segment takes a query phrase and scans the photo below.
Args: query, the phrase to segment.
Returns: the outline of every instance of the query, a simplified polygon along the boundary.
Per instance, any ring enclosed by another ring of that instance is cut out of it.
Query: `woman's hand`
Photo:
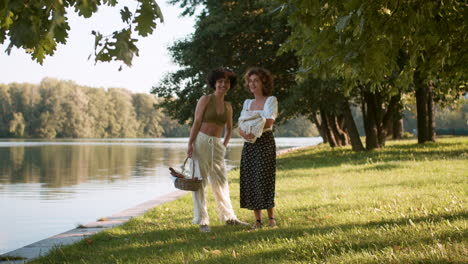
[[[251,140],[254,136],[253,134],[246,134],[242,129],[238,128],[238,131],[241,136],[245,139],[247,140]]]
[[[194,145],[190,144],[189,143],[187,153],[187,157],[192,158],[193,150],[193,146]]]

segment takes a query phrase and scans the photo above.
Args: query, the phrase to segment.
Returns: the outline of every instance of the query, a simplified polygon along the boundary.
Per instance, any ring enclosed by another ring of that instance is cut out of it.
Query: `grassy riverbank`
[[[384,149],[370,152],[354,153],[348,148],[337,149],[321,146],[304,149],[283,155],[278,160],[277,189],[277,213],[278,227],[251,231],[241,227],[225,226],[217,220],[214,201],[210,192],[210,215],[212,219],[212,233],[199,233],[198,228],[190,223],[192,214],[191,196],[187,195],[176,201],[162,205],[120,227],[105,231],[69,247],[56,249],[50,254],[31,263],[244,263],[459,263],[466,263],[468,259],[468,212],[467,208],[468,174],[468,137],[460,138],[444,138],[435,143],[419,145],[414,140],[389,142]],[[234,206],[240,219],[252,222],[253,218],[251,211],[238,209],[238,186],[239,171],[230,171],[231,194]]]

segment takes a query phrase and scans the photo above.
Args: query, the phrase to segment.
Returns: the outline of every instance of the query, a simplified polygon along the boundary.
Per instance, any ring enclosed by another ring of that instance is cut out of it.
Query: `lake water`
[[[121,211],[175,190],[169,177],[168,166],[180,166],[185,157],[188,138],[168,138],[164,139],[103,139],[71,140],[0,140],[0,254],[4,253],[76,227],[80,224],[85,224]],[[314,145],[322,142],[322,138],[276,138],[277,149]],[[239,165],[243,142],[239,139],[232,139],[226,154],[228,169]]]

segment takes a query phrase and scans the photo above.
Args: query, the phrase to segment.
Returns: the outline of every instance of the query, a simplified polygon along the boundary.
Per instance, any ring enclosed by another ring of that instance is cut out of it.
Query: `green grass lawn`
[[[31,263],[244,263],[468,263],[468,219],[467,202],[468,180],[468,137],[440,138],[437,143],[418,145],[415,140],[388,142],[384,150],[356,153],[349,148],[330,148],[324,145],[303,149],[283,155],[278,158],[276,202],[278,227],[249,230],[244,227],[226,226],[218,220],[213,197],[209,192],[209,199],[212,233],[200,233],[198,227],[191,224],[192,212],[191,194],[157,207],[140,217],[135,218],[124,225],[100,233],[74,245],[54,250],[51,254]],[[231,197],[239,219],[254,223],[253,212],[239,208],[239,170],[232,170],[230,174]]]

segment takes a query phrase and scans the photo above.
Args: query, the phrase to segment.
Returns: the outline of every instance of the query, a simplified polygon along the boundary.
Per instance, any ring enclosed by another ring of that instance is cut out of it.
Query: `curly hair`
[[[225,79],[225,78],[229,79],[231,89],[235,87],[237,84],[237,78],[236,74],[232,71],[228,69],[221,67],[215,69],[210,72],[209,73],[207,77],[207,82],[208,86],[214,90],[216,89],[215,84],[216,86],[216,81],[220,79]]]
[[[262,83],[262,89],[263,95],[268,96],[272,95],[273,87],[273,78],[271,73],[267,69],[260,67],[253,67],[248,69],[244,76],[245,85],[245,89],[249,92],[250,92],[249,85],[249,79],[251,75],[257,75]]]

